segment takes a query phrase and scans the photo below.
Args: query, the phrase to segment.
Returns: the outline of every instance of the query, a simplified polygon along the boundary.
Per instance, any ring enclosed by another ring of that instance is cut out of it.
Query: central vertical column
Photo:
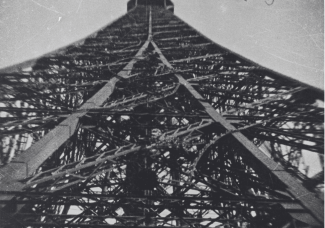
[[[132,158],[132,162],[128,163],[126,169],[126,177],[125,181],[127,186],[125,190],[129,196],[142,197],[146,198],[152,196],[153,191],[154,187],[155,178],[154,174],[151,169],[152,161],[150,158],[142,155],[138,156],[134,155]],[[155,220],[150,219],[153,215],[152,210],[151,212],[150,207],[153,203],[151,199],[144,199],[144,206],[140,208],[136,207],[130,207],[132,208],[124,207],[127,216],[136,217],[144,217],[144,220],[140,222],[144,226],[151,226],[155,224]],[[152,17],[151,6],[147,5],[143,8],[148,16],[146,20],[148,24],[148,35],[147,39],[135,57],[141,57],[143,53],[148,47],[152,38]],[[132,70],[134,63],[140,58],[134,58],[129,64],[128,71],[121,72],[120,77],[128,78]],[[145,134],[148,139],[151,135],[150,128],[145,128]],[[137,224],[139,221],[136,219],[131,219],[133,224]]]
[[[150,209],[145,208],[143,211],[143,214],[146,219],[145,218],[144,225],[150,226],[148,225],[154,225],[153,221],[151,221],[150,216],[151,216]],[[150,4],[149,11],[149,21],[148,38],[148,42],[151,42],[152,38],[152,9]],[[144,169],[149,171],[151,166],[149,159],[148,160],[145,156],[144,161],[145,165]],[[144,190],[144,195],[147,196],[151,196],[152,194],[152,190],[148,189],[146,190]],[[149,138],[150,136],[150,130],[149,132],[147,127],[146,130],[146,137]],[[149,205],[152,203],[151,200],[147,199],[146,202],[147,205]]]
[[[149,26],[148,37],[148,41],[151,41],[152,39],[152,9],[150,5],[149,18]]]

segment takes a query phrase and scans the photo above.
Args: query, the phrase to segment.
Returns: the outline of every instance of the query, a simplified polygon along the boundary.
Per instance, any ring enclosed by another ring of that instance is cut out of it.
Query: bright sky
[[[269,6],[262,0],[173,0],[175,7],[175,14],[217,43],[262,65],[319,88],[324,88],[324,1],[320,0],[275,0],[273,5]],[[33,58],[83,38],[125,13],[127,0],[0,0],[0,68]]]

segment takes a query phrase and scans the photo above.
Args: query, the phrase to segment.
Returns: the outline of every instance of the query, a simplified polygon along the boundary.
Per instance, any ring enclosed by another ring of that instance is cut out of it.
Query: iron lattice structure
[[[138,1],[129,1],[127,14],[84,40],[82,44],[69,46],[55,53],[39,58],[31,68],[15,72],[1,73],[1,134],[2,142],[0,178],[1,224],[5,227],[155,227],[159,226],[188,227],[321,227],[323,223],[323,200],[318,190],[323,182],[323,171],[311,179],[303,172],[303,152],[323,154],[323,109],[317,106],[317,101],[323,99],[323,92],[260,66],[212,42],[173,14],[173,4],[169,1]]]

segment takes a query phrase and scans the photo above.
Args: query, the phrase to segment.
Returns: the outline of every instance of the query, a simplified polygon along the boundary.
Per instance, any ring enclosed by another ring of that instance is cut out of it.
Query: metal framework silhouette
[[[131,0],[128,4],[128,13],[101,30],[85,39],[83,43],[71,45],[56,52],[37,59],[33,66],[12,72],[1,73],[0,120],[1,149],[0,188],[1,218],[0,223],[4,227],[162,227],[323,227],[323,197],[320,189],[323,184],[323,171],[309,179],[306,174],[302,153],[317,153],[322,161],[324,148],[323,131],[324,109],[317,104],[324,99],[322,91],[265,68],[211,41],[173,14],[173,2],[164,0]]]

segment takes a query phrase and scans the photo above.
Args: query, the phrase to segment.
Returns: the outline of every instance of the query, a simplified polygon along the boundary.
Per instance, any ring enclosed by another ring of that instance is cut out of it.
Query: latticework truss
[[[64,50],[38,59],[32,68],[24,71],[1,74],[0,118],[2,143],[0,177],[1,224],[5,227],[161,227],[323,227],[323,199],[319,189],[323,183],[323,170],[313,178],[307,178],[302,153],[318,153],[321,159],[324,151],[323,130],[323,109],[317,105],[323,98],[322,92],[260,66],[212,42],[177,17],[170,10],[171,6],[160,6],[140,3],[124,16],[87,39],[80,45],[71,45]]]

